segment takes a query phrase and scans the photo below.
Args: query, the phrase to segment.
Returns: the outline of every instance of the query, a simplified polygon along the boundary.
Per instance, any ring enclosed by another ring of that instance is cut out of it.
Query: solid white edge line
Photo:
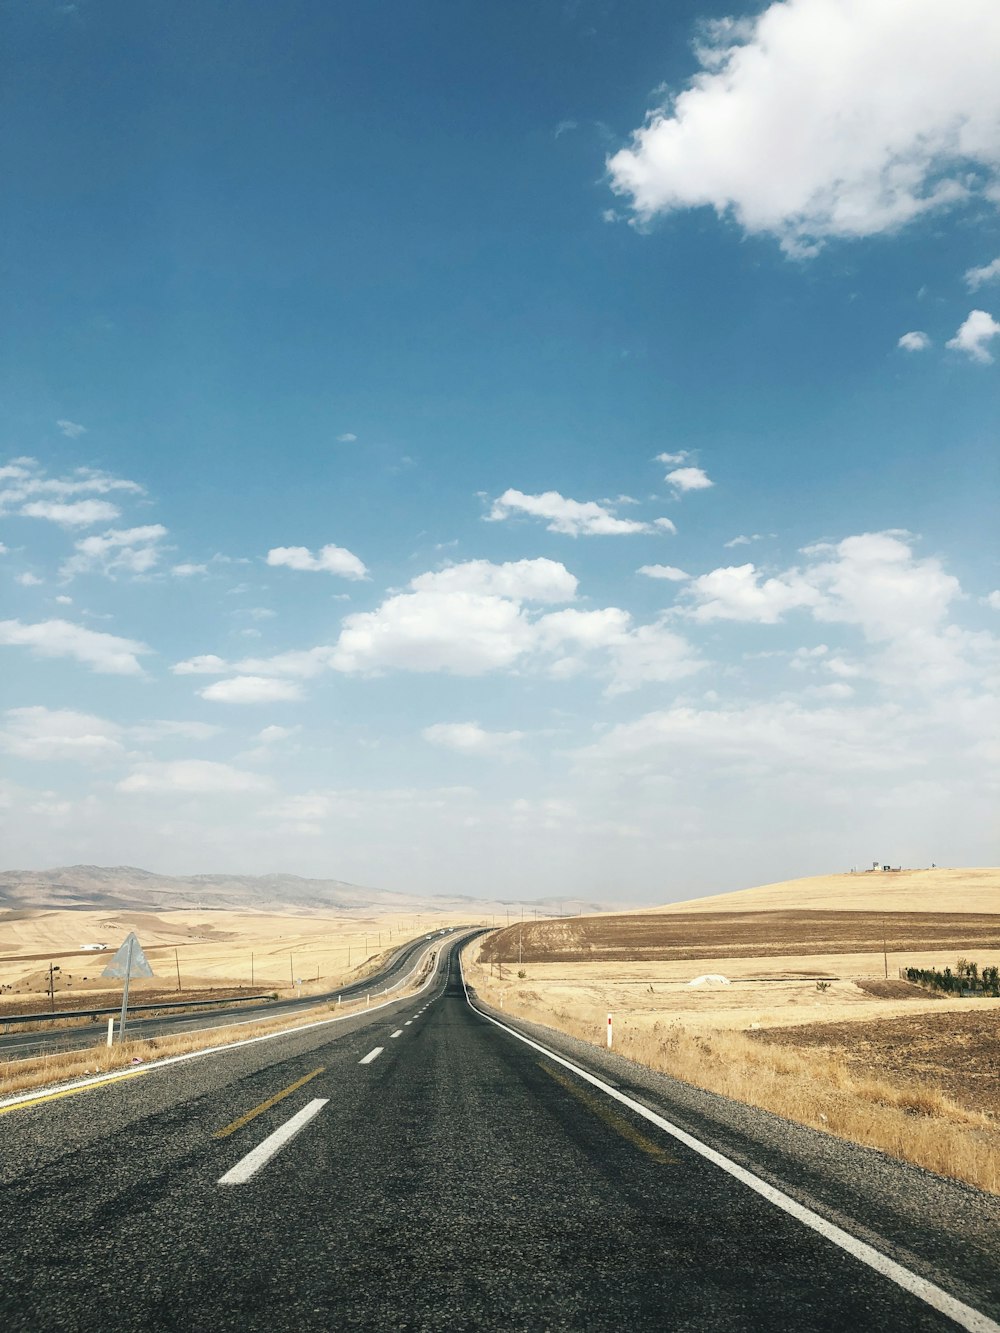
[[[485,1013],[474,1005],[469,994],[459,949],[458,954],[460,974],[467,1004],[479,1016],[570,1071],[611,1098],[627,1107],[730,1175],[777,1207],[971,1333],[1000,1333],[1000,1324],[946,1292],[837,1226],[646,1107],[575,1064]]]
[[[355,1019],[421,994],[440,974],[440,957],[439,963],[420,987],[410,996],[401,996],[353,1013],[320,1020],[275,1032],[144,1063],[142,1069],[156,1071],[172,1065],[291,1035],[326,1025]],[[120,1079],[121,1069],[111,1073],[92,1076],[53,1086],[41,1087],[0,1100],[0,1109],[34,1101],[41,1096],[98,1085]],[[225,1026],[238,1026],[266,1020],[257,1018]],[[432,950],[424,950],[423,958]],[[410,974],[418,969],[415,965]]]
[[[377,1046],[359,1061],[358,1063],[362,1065],[367,1065],[373,1061],[384,1051],[384,1047]]]
[[[320,1112],[330,1099],[319,1098],[311,1101],[245,1156],[218,1180],[218,1185],[233,1185],[245,1183],[273,1157]]]

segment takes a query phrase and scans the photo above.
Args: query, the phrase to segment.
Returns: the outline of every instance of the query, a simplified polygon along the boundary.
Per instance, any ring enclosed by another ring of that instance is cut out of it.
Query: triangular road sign
[[[134,932],[131,932],[102,973],[102,976],[124,980],[127,973],[130,978],[149,978],[154,975],[151,967]]]

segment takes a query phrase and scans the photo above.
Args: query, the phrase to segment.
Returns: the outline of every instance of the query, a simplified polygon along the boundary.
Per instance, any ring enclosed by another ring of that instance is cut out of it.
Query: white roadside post
[[[107,1045],[109,1048],[113,1046],[114,1023],[114,1017],[113,1015],[108,1018],[107,1037]]]
[[[609,1012],[607,1016],[607,1048],[611,1050],[613,1041],[612,1030],[612,1014]]]

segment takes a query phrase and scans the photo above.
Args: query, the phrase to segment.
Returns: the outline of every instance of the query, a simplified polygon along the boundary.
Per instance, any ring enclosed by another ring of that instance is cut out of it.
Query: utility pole
[[[251,975],[250,980],[251,990],[254,986],[254,954],[255,953],[251,952]]]
[[[886,935],[886,920],[884,912],[881,919],[882,921],[882,935],[884,966],[884,975],[886,980],[888,980],[887,944]]]
[[[50,1009],[54,1013],[54,971],[52,962],[50,960],[49,969],[49,983]]]
[[[176,946],[174,950],[175,954],[175,964],[177,980],[177,989],[179,993],[182,988],[179,967],[179,958]]]
[[[294,986],[294,971],[293,954],[290,953],[289,957],[290,961],[290,978],[292,986]]]

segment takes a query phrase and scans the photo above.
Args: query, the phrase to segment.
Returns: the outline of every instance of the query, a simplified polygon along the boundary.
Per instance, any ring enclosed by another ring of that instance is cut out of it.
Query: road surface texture
[[[453,944],[443,944],[436,978],[420,993],[382,1010],[14,1109],[0,1109],[0,1328],[7,1333],[90,1330],[301,1331],[374,1330],[796,1330],[974,1330],[997,1333],[1000,1313],[999,1201],[652,1073],[543,1029],[518,1025],[527,1042],[468,1004]],[[952,1303],[944,1313],[561,1062],[581,1067],[773,1187],[897,1264],[930,1299]]]
[[[221,1005],[210,1010],[184,1012],[146,1017],[128,1017],[127,1036],[135,1039],[193,1031],[227,1025],[234,1022],[254,1022],[303,1011],[341,995],[345,1000],[371,993],[374,1001],[379,991],[395,984],[405,977],[428,946],[428,937],[422,936],[398,950],[378,973],[340,987],[332,991],[299,999],[276,1000],[255,1004]],[[107,1026],[107,1015],[88,1024],[24,1032],[13,1026],[8,1034],[0,1034],[0,1060],[14,1060],[86,1047],[100,1040]]]

